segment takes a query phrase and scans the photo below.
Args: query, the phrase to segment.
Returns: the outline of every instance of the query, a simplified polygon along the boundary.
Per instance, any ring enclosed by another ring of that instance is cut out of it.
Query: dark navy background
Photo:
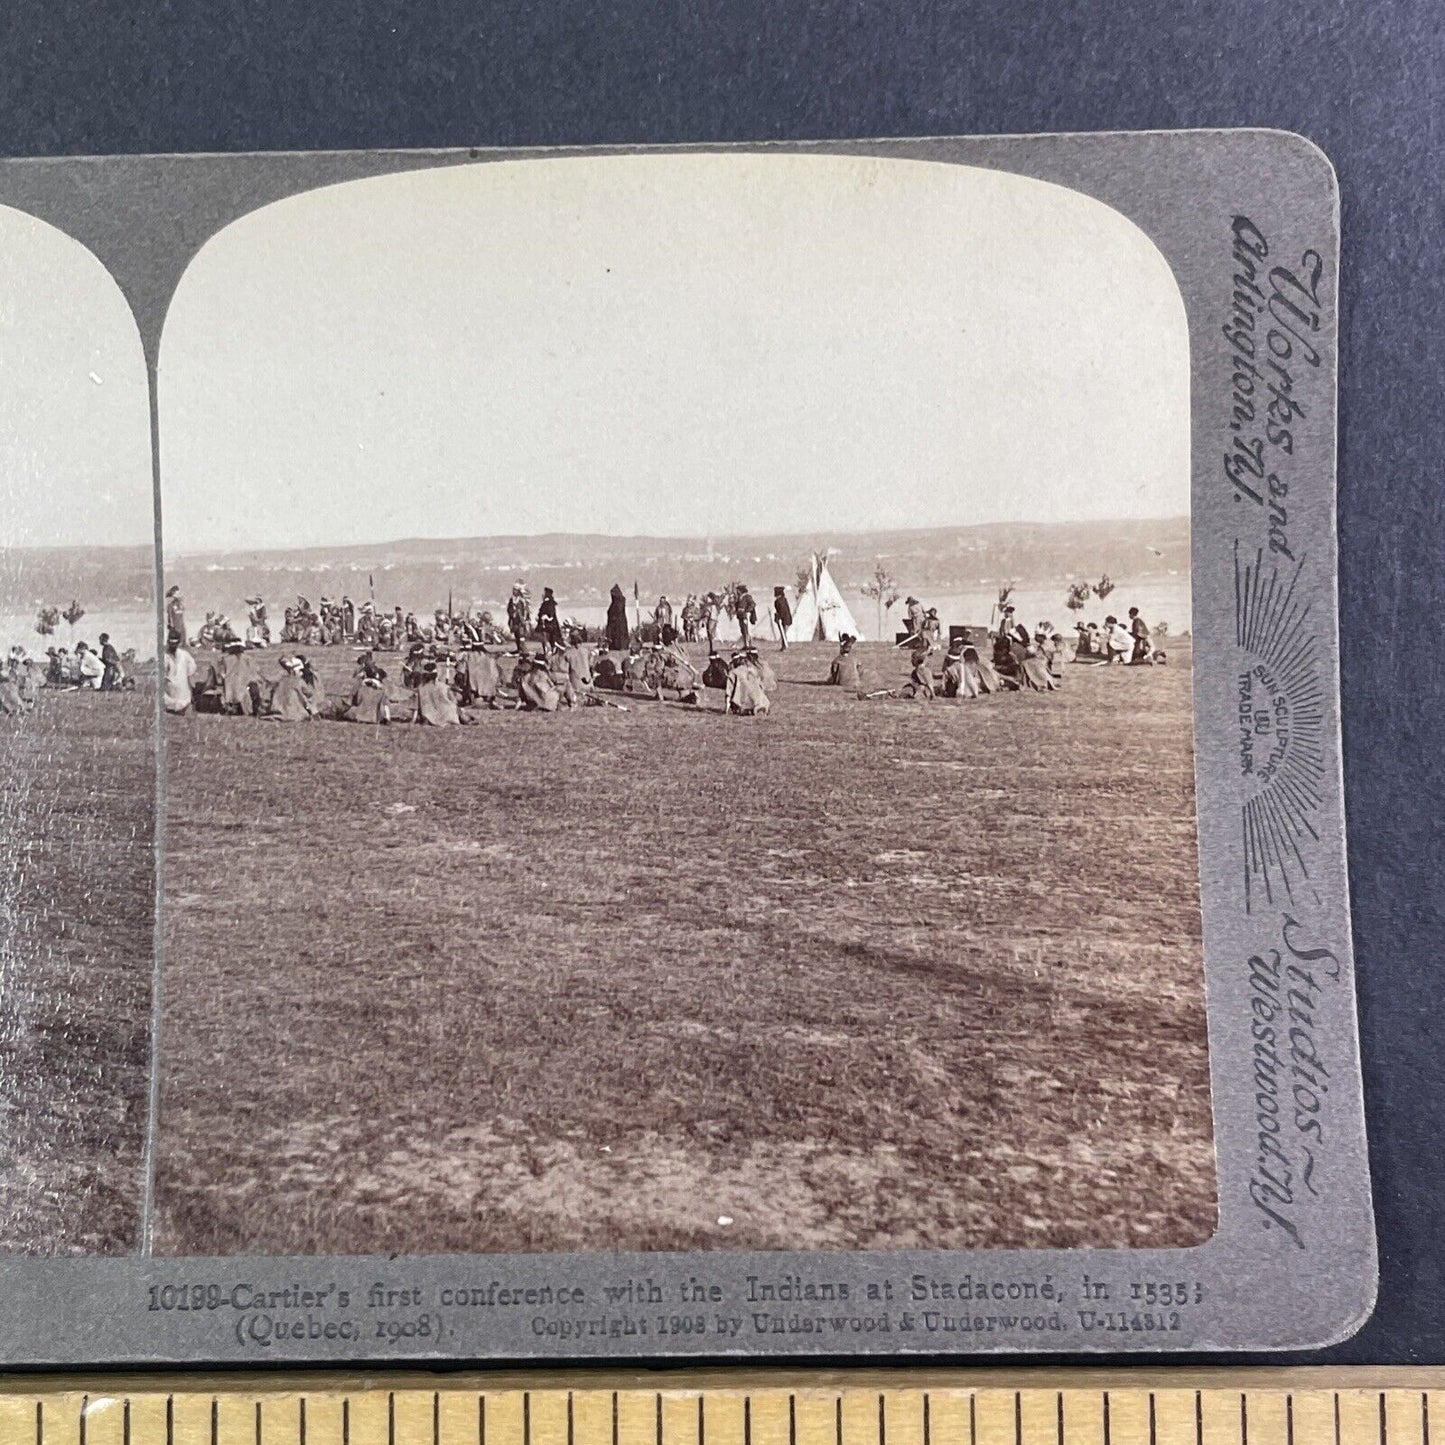
[[[839,0],[583,0],[456,4],[437,0],[236,0],[207,4],[167,0],[9,0],[0,11],[0,155],[735,140],[1256,125],[1297,130],[1323,146],[1340,173],[1343,221],[1340,510],[1345,742],[1353,898],[1382,1278],[1376,1319],[1352,1342],[1316,1359],[1445,1363],[1445,1025],[1431,1035],[1445,991],[1445,732],[1440,717],[1445,691],[1445,195],[1445,0],[1292,3],[1288,0],[996,0],[996,4]]]

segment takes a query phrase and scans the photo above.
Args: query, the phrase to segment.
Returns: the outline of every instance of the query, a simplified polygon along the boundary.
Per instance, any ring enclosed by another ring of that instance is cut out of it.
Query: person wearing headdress
[[[493,711],[497,708],[501,682],[500,670],[495,659],[481,643],[471,643],[464,648],[457,675],[461,691],[461,701],[464,706],[484,705]]]
[[[640,644],[633,644],[621,667],[624,691],[631,694],[642,693],[649,691],[644,679],[647,665],[646,656]]]
[[[932,668],[930,661],[931,651],[925,642],[915,646],[911,655],[911,670],[909,678],[901,692],[904,697],[932,700],[936,696]]]
[[[271,639],[266,605],[261,596],[245,599],[249,608],[246,641],[248,645],[256,647],[269,646]]]
[[[272,691],[269,706],[265,715],[286,722],[307,722],[311,720],[314,710],[310,694],[301,677],[301,664],[296,658],[287,656],[279,659],[281,674]]]
[[[792,625],[793,617],[786,593],[786,586],[774,585],[773,616],[780,641],[780,650],[786,650],[788,646],[788,631]]]
[[[840,636],[838,653],[831,661],[828,680],[829,685],[844,687],[862,696],[863,684],[860,659],[855,651],[856,638],[849,634],[845,633]]]
[[[508,627],[519,655],[523,652],[523,644],[532,630],[532,619],[531,608],[524,582],[519,578],[514,584],[507,605]]]
[[[260,679],[253,659],[241,640],[234,639],[226,644],[219,664],[222,710],[233,715],[257,716],[260,711]]]
[[[167,630],[179,633],[182,639],[183,646],[187,638],[185,620],[185,605],[178,585],[172,585],[167,589],[165,610]]]
[[[941,633],[942,627],[937,608],[931,607],[926,610],[923,618],[921,628],[921,635],[928,644],[931,651],[936,650],[941,644]]]
[[[1055,690],[1059,684],[1051,673],[1043,650],[1045,639],[1043,633],[1038,633],[1025,651],[1019,665],[1019,680],[1025,690],[1046,691]]]
[[[557,606],[553,589],[549,587],[544,587],[543,598],[538,608],[536,622],[537,628],[541,633],[544,646],[547,650],[561,651],[564,645]]]
[[[722,601],[715,592],[709,592],[704,597],[700,605],[701,617],[707,640],[710,655],[716,653],[717,635],[719,620],[723,610]]]
[[[555,713],[561,701],[561,696],[545,663],[533,656],[525,643],[518,659],[514,680],[520,708],[530,711],[537,710]]]
[[[696,594],[689,593],[681,610],[680,616],[684,641],[691,643],[698,640],[698,627],[701,616],[701,611]]]
[[[920,600],[910,594],[905,601],[905,627],[909,639],[922,636],[924,619],[924,610]]]
[[[309,658],[297,653],[296,660],[299,666],[299,676],[302,683],[307,690],[314,716],[327,716],[328,702],[325,685]]]
[[[341,715],[345,721],[371,725],[386,725],[391,721],[387,687],[385,682],[379,678],[364,676],[357,680],[350,705],[345,708]]]
[[[723,656],[714,650],[710,653],[702,675],[702,685],[708,689],[726,691],[730,674],[729,664]]]
[[[960,635],[951,640],[942,666],[942,686],[941,690],[943,698],[956,698],[962,695],[970,695],[965,690],[964,650],[967,645],[966,635]]]
[[[628,646],[630,631],[627,614],[627,606],[625,594],[619,584],[614,583],[611,589],[606,622],[607,645],[610,651],[625,652]]]
[[[566,677],[563,692],[565,703],[569,710],[574,709],[591,695],[593,684],[591,661],[580,632],[574,630],[570,636],[569,643],[565,651]]]
[[[30,711],[33,705],[22,696],[16,671],[7,664],[0,672],[0,716],[22,716]]]
[[[751,628],[757,624],[757,611],[756,604],[746,584],[739,582],[735,602],[735,618],[740,629],[742,649],[746,650],[751,646]]]
[[[700,673],[690,660],[674,631],[672,642],[663,649],[661,674],[659,682],[659,695],[674,700],[689,702],[697,702],[697,690],[702,681]]]
[[[417,724],[435,726],[451,726],[460,725],[461,720],[454,696],[440,676],[437,663],[430,661],[425,664],[422,681],[416,692],[416,711],[414,720]]]
[[[102,632],[98,638],[101,645],[99,657],[103,668],[100,690],[111,691],[119,689],[122,678],[122,671],[120,654],[112,644],[108,633]]]
[[[763,679],[756,652],[745,646],[734,653],[726,691],[726,709],[729,714],[743,716],[766,715],[770,708],[770,701],[763,683]]]
[[[665,666],[665,652],[661,642],[648,643],[643,652],[642,684],[645,691],[656,697],[661,697],[662,678]]]

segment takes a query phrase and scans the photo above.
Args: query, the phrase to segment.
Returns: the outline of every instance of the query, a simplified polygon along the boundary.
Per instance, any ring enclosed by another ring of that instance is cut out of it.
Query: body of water
[[[44,637],[35,631],[36,614],[0,613],[0,653],[8,655],[10,648],[17,645],[32,653],[43,654],[48,647],[66,647],[73,650],[75,643],[82,640],[96,649],[100,632],[107,632],[113,644],[122,654],[133,648],[139,660],[154,659],[156,652],[156,613],[148,609],[128,609],[124,610],[88,612],[73,629],[62,618],[53,634]]]
[[[1050,621],[1058,632],[1071,639],[1076,621],[1102,623],[1109,614],[1125,619],[1130,606],[1137,606],[1151,630],[1163,622],[1174,636],[1192,630],[1190,579],[1182,577],[1131,586],[1121,585],[1103,601],[1093,597],[1080,613],[1071,613],[1064,603],[1067,589],[1063,585],[1042,589],[1019,588],[1009,597],[1021,622],[1032,631],[1040,621]],[[990,623],[997,600],[997,589],[984,587],[967,592],[920,597],[925,606],[937,607],[946,634],[949,625],[985,626]],[[865,638],[879,640],[877,603],[855,592],[843,593]],[[559,599],[559,612],[592,627],[605,622],[605,607],[569,607],[565,599]],[[887,615],[883,631],[885,641],[902,629],[905,608],[901,600]],[[768,636],[767,618],[772,597],[758,597],[759,635]],[[656,600],[644,598],[642,604],[645,618]],[[492,609],[499,620],[504,620],[505,604]],[[636,609],[629,596],[629,618],[636,618]],[[679,609],[683,598],[670,595]]]

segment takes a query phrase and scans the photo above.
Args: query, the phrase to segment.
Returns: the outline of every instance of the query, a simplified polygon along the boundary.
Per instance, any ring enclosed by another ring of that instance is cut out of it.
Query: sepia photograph
[[[143,1206],[155,934],[157,746],[155,527],[147,383],[139,333],[115,281],[95,257],[63,233],[10,207],[0,207],[0,752],[0,1252],[57,1255],[128,1254],[140,1248]]]
[[[165,1255],[1192,1246],[1210,1239],[1217,1221],[1194,782],[1190,554],[1190,357],[1183,300],[1166,259],[1133,221],[1082,193],[998,170],[864,157],[733,153],[526,159],[335,184],[266,206],[220,230],[189,263],[167,315],[158,366],[165,594],[163,955],[153,1247]]]

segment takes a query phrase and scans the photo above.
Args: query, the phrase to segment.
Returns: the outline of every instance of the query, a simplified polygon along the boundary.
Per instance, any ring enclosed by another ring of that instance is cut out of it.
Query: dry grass
[[[208,717],[170,719],[166,989],[156,1248],[165,1254],[788,1247],[1185,1245],[1208,1237],[1216,1211],[1203,1001],[1187,644],[1168,670],[1070,668],[1063,692],[952,703],[864,702],[803,681],[826,674],[827,645],[786,653],[775,714],[734,720],[651,704],[550,716],[498,714],[469,731],[276,724]],[[866,658],[878,678],[903,678],[904,662],[876,644]]]
[[[0,1035],[0,1241],[9,1252],[120,1254],[138,1248],[147,1095],[154,921],[155,694],[152,686],[131,694],[42,693],[34,712],[24,719],[0,718]]]

